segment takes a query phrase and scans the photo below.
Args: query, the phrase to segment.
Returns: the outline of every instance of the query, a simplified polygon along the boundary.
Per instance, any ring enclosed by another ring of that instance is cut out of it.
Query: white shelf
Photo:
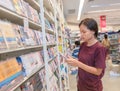
[[[53,23],[55,23],[53,17],[52,19],[52,15],[51,17],[47,12],[45,12],[45,16],[48,20],[49,21]]]
[[[53,77],[55,72],[58,68],[57,66],[54,71],[50,77],[49,80]]]
[[[54,13],[54,9],[51,2],[48,0],[43,0],[44,6],[45,7],[53,13]]]
[[[0,15],[0,19],[7,19],[7,20],[12,22],[16,24],[22,25],[23,27],[24,23],[24,19],[28,19],[27,18],[21,15],[16,13],[16,12],[10,10],[2,6],[0,6],[0,13],[1,11]],[[29,27],[36,30],[41,29],[41,25],[37,23],[36,23],[33,21],[29,19],[28,18],[29,26]]]
[[[24,0],[27,2],[36,10],[39,12],[40,12],[40,6],[38,2],[34,0]]]
[[[55,35],[54,30],[46,28],[46,32],[51,34]]]
[[[0,5],[0,19],[6,19],[11,21],[17,24],[23,25],[23,17],[19,15],[15,12],[8,9]]]
[[[34,21],[30,20],[29,21],[29,27],[36,30],[41,29],[42,25],[41,27],[41,24],[35,23]]]
[[[26,54],[32,52],[38,51],[42,49],[44,47],[41,45],[37,46],[34,46],[26,47],[15,49],[7,50],[0,52],[0,60],[5,60],[6,58],[15,57]]]
[[[14,49],[8,50],[7,50],[0,52],[0,54],[11,52],[13,52],[23,50],[31,49],[38,48],[42,48],[42,45],[38,45],[40,46],[35,46],[25,47],[16,49],[12,50]]]
[[[40,71],[40,70],[44,68],[45,65],[43,65],[37,68],[36,69],[36,70],[32,72],[32,74],[26,77],[21,81],[19,82],[20,83],[15,86],[14,87],[14,88],[9,91],[14,91],[15,90],[21,85],[24,83],[34,75]],[[14,83],[14,85],[15,85],[15,84]]]
[[[54,44],[49,44],[48,42],[47,47],[52,47],[56,46],[55,42]]]
[[[48,63],[51,63],[53,61],[55,61],[53,60],[57,57],[57,53],[53,58],[49,59]]]

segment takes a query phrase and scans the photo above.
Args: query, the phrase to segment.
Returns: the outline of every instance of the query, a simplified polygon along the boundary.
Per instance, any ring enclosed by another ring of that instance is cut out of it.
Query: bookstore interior
[[[105,91],[120,91],[115,89],[119,88],[120,80],[120,16],[120,0],[0,0],[0,91],[75,91],[77,82],[73,83],[76,78],[76,75],[71,74],[71,68],[75,68],[68,65],[65,61],[66,57],[63,55],[71,55],[74,45],[75,40],[80,41],[80,33],[78,25],[82,19],[89,17],[95,19],[99,25],[99,30],[98,41],[102,41],[104,34],[107,34],[110,41],[110,61],[107,61],[107,66],[108,76],[107,80],[110,79],[111,83],[117,85],[114,89],[108,90],[105,86]],[[106,81],[102,83],[108,84]],[[118,80],[111,80],[114,78]]]

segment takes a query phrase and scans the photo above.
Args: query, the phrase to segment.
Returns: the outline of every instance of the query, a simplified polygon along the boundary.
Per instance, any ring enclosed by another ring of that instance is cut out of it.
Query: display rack
[[[17,47],[11,48],[10,48],[8,43],[7,42],[6,36],[3,36],[4,41],[5,39],[5,44],[7,48],[1,51],[0,54],[0,64],[6,62],[6,61],[10,64],[9,59],[14,58],[14,63],[16,59],[18,63],[19,64],[15,64],[19,67],[19,69],[15,71],[18,72],[13,74],[11,72],[12,75],[7,78],[3,80],[0,75],[0,91],[22,91],[23,89],[27,91],[32,91],[36,89],[40,89],[40,91],[64,91],[62,87],[61,76],[60,64],[59,45],[58,37],[57,24],[57,16],[56,14],[60,14],[61,12],[60,8],[56,7],[59,3],[53,0],[10,0],[9,3],[12,3],[11,6],[14,5],[13,2],[16,4],[16,6],[13,6],[11,10],[9,7],[6,7],[7,3],[5,3],[1,1],[0,4],[0,13],[1,11],[0,17],[1,21],[9,22],[11,26],[11,24],[15,24],[19,27],[22,26],[24,33],[28,33],[31,32],[31,34],[27,38],[31,37],[30,38],[28,41],[27,39],[27,44],[25,44],[26,40],[22,41],[22,45],[18,47],[18,44],[16,43],[17,39],[16,34],[13,43],[15,42],[16,44]],[[30,72],[26,72],[29,71],[29,66],[27,64],[21,63],[21,59],[23,63],[24,61],[22,60],[28,57],[29,59],[25,60],[27,61],[25,62],[33,61],[34,64],[33,67],[30,67]],[[27,9],[30,8],[30,12],[29,12],[23,9]],[[32,60],[35,58],[35,54],[38,54],[35,60]],[[32,39],[33,43],[29,41],[31,39]],[[17,29],[21,32],[23,30]],[[61,33],[62,38],[63,38],[62,31]],[[21,5],[21,6],[19,6],[16,8],[17,5]],[[1,34],[2,29],[1,31],[0,29],[1,36],[3,32]],[[32,38],[34,34],[35,38]],[[61,43],[61,44],[63,48],[63,43]],[[5,83],[8,81],[9,79],[9,83]],[[52,82],[55,84],[50,84]],[[24,8],[24,7],[28,7],[29,8]],[[52,49],[53,50],[55,51],[53,53]],[[1,76],[2,75],[1,73],[3,72],[0,72]],[[29,15],[31,12],[31,16]],[[40,57],[38,56],[40,53]],[[1,4],[5,4],[5,7],[4,5]],[[26,5],[27,6],[22,6],[24,5]],[[41,34],[37,33],[40,32]],[[55,3],[55,5],[52,4]],[[38,38],[35,37],[39,36],[38,37]],[[17,8],[19,7],[20,9]],[[62,16],[63,18],[63,13]],[[40,43],[38,42],[41,41]],[[24,68],[27,67],[28,67],[28,68]],[[24,70],[25,72],[22,71]],[[59,9],[59,13],[58,12]]]
[[[110,55],[112,59],[112,62],[116,64],[118,64],[120,62],[120,58],[119,47],[120,46],[119,39],[119,33],[117,32],[109,32],[105,34],[108,34],[108,38],[110,41]],[[99,34],[98,38],[101,42],[104,37],[104,34],[106,33],[99,33]]]
[[[112,58],[112,62],[114,63],[118,63],[116,64],[120,63],[120,59],[119,48],[120,43],[119,42],[119,36],[118,32],[111,32],[110,34],[109,32],[110,45],[111,45],[110,50],[110,54]]]

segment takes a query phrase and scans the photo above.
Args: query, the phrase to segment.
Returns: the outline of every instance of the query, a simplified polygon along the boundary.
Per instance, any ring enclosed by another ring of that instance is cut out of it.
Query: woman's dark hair
[[[104,38],[107,39],[108,38],[107,34],[104,34]]]
[[[98,33],[98,27],[97,23],[94,19],[90,18],[86,18],[79,23],[79,28],[82,24],[85,25],[90,31],[94,31],[96,33],[94,35],[97,39]]]

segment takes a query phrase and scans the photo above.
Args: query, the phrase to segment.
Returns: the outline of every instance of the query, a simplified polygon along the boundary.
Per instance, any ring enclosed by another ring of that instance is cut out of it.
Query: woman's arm
[[[100,75],[102,72],[102,68],[97,68],[90,66],[87,65],[77,60],[72,58],[73,57],[69,57],[66,61],[68,64],[73,66],[78,67],[84,70],[85,71],[95,75]]]

